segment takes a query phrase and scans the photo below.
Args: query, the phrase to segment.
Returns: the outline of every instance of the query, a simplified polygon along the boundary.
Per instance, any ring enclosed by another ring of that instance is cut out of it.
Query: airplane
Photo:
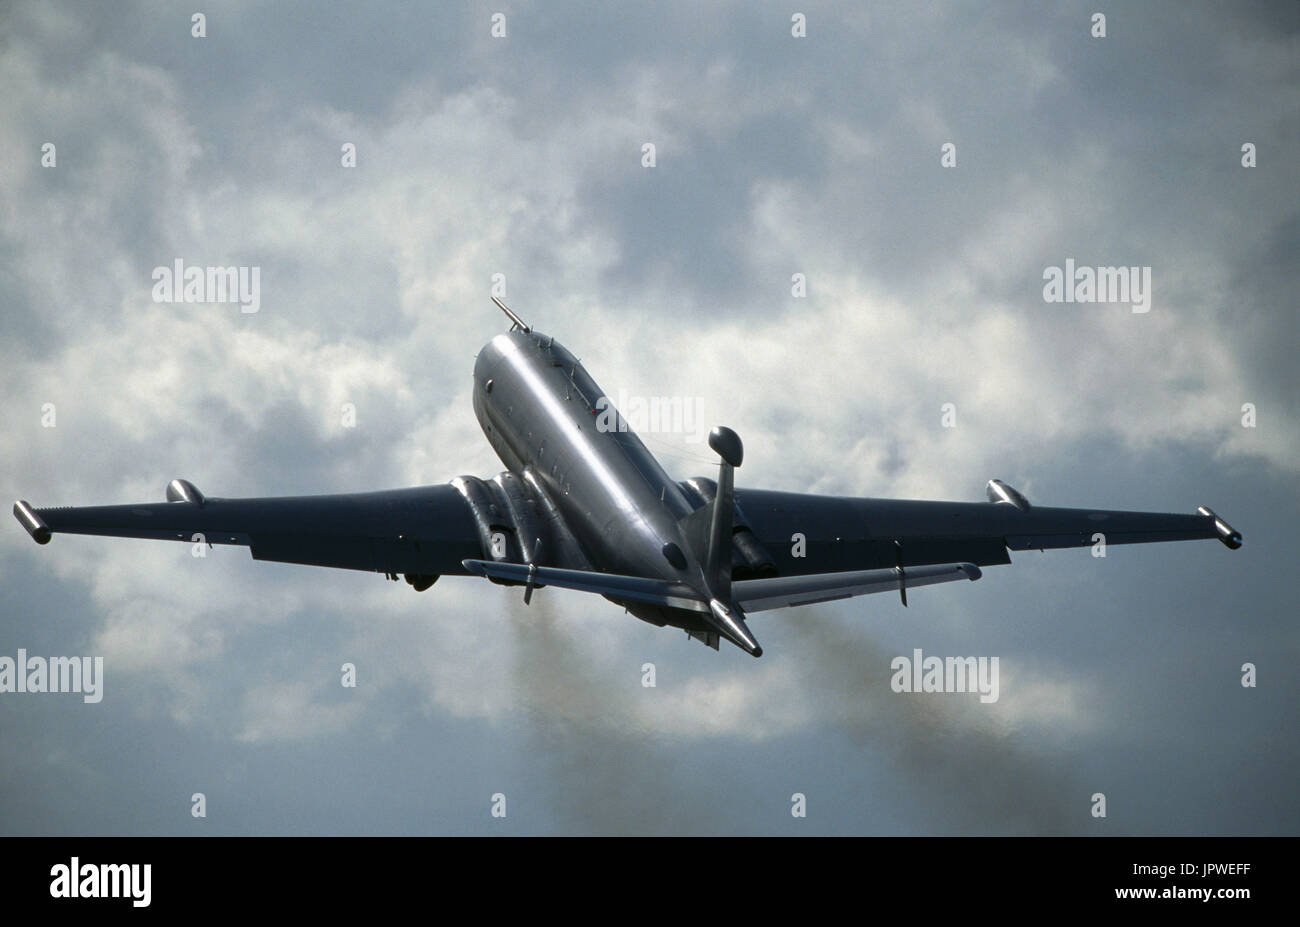
[[[248,546],[253,559],[377,572],[424,592],[441,576],[474,576],[523,589],[523,601],[530,604],[534,590],[550,586],[599,594],[652,625],[676,627],[716,650],[722,638],[757,658],[763,653],[745,618],[755,612],[896,590],[905,607],[910,588],[980,578],[980,567],[1010,563],[1010,551],[1094,546],[1100,535],[1108,545],[1216,538],[1231,550],[1241,547],[1243,537],[1210,509],[1201,506],[1194,515],[1037,507],[1001,479],[987,482],[985,503],[838,497],[734,487],[734,471],[743,464],[743,443],[732,429],[720,425],[709,432],[708,445],[719,458],[717,478],[673,479],[641,442],[572,353],[550,337],[534,330],[494,295],[512,325],[480,350],[473,369],[473,409],[483,433],[507,469],[489,480],[462,475],[444,484],[357,494],[231,499],[208,497],[186,479],[171,480],[163,503],[38,509],[19,499],[13,514],[39,545],[58,533],[169,540]]]

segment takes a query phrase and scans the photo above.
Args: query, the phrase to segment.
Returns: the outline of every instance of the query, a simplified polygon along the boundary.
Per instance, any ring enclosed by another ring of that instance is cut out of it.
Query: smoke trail
[[[1032,753],[1010,732],[1000,732],[974,705],[937,695],[927,697],[892,692],[890,662],[898,653],[887,652],[857,631],[847,632],[823,616],[805,613],[791,618],[807,630],[798,637],[808,666],[817,670],[806,675],[809,696],[829,712],[829,723],[869,749],[888,748],[911,782],[926,795],[936,813],[935,829],[944,833],[1060,834],[1084,831],[1088,820],[1088,792],[1074,780],[1062,763]]]
[[[638,678],[630,673],[618,680],[579,647],[553,597],[539,592],[528,609],[511,608],[508,614],[515,631],[514,694],[530,720],[533,752],[541,759],[541,769],[551,806],[564,830],[585,834],[665,834],[734,832],[735,827],[722,822],[718,807],[708,802],[716,783],[686,781],[676,767],[682,744],[668,742],[643,722],[635,699],[644,696]]]
[[[516,641],[512,678],[514,700],[528,717],[532,747],[551,808],[566,832],[598,834],[736,833],[756,826],[727,805],[714,777],[689,778],[681,764],[707,750],[733,756],[742,751],[724,741],[683,739],[658,733],[637,700],[644,695],[634,675],[617,679],[609,668],[582,646],[554,598],[540,592],[528,610],[512,603],[507,612]],[[787,616],[803,630],[790,638],[802,667],[798,695],[816,708],[814,722],[842,733],[878,757],[882,749],[933,810],[933,818],[916,828],[944,833],[1061,834],[1087,830],[1088,794],[1059,762],[1031,752],[1012,731],[1000,731],[977,706],[954,698],[899,695],[889,689],[891,653],[865,637],[861,630],[846,631],[823,614],[799,611]],[[780,751],[784,740],[780,736],[764,749]],[[752,695],[757,710],[764,694],[756,690]]]

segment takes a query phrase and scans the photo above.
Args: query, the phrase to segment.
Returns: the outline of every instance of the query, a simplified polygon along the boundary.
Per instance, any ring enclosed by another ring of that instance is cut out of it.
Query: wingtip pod
[[[1205,506],[1199,506],[1197,511],[1202,515],[1212,518],[1214,522],[1214,527],[1222,543],[1231,550],[1239,549],[1242,545],[1242,534],[1229,525],[1212,510]]]
[[[970,563],[959,563],[958,568],[970,581],[976,581],[982,577],[982,572],[977,565]]]
[[[39,544],[47,544],[51,537],[51,531],[48,526],[35,510],[25,500],[19,500],[14,503],[13,513],[16,518],[33,539]]]

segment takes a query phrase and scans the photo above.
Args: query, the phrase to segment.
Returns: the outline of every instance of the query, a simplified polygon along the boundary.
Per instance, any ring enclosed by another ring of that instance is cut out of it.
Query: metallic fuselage
[[[559,510],[593,566],[600,571],[683,581],[705,591],[704,575],[683,534],[678,521],[693,512],[693,505],[612,407],[602,391],[569,351],[544,334],[514,330],[498,335],[479,352],[474,369],[473,407],[484,434],[507,468],[542,489]],[[654,624],[706,629],[697,614],[682,610],[624,603],[632,613]],[[666,544],[674,544],[687,555],[685,569],[677,569],[663,553]]]

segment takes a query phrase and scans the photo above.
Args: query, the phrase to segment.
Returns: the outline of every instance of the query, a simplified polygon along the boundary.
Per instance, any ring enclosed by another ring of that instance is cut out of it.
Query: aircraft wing
[[[1030,506],[1019,493],[996,480],[990,482],[990,497],[1007,494],[1008,502],[967,503],[839,497],[736,488],[737,526],[745,525],[773,562],[778,575],[785,576],[943,564],[995,565],[1010,563],[1009,551],[1093,546],[1101,535],[1106,545],[1204,539],[1215,539],[1234,549],[1241,546],[1241,536],[1208,508],[1193,514],[1169,514]]]
[[[52,534],[80,534],[248,546],[254,559],[408,575],[409,583],[423,589],[439,574],[466,574],[462,561],[483,555],[480,532],[466,499],[450,484],[371,493],[269,498],[226,499],[206,498],[187,482],[178,479],[168,486],[168,502],[133,505],[34,508],[22,500],[14,505],[14,514],[38,543],[47,543]]]

